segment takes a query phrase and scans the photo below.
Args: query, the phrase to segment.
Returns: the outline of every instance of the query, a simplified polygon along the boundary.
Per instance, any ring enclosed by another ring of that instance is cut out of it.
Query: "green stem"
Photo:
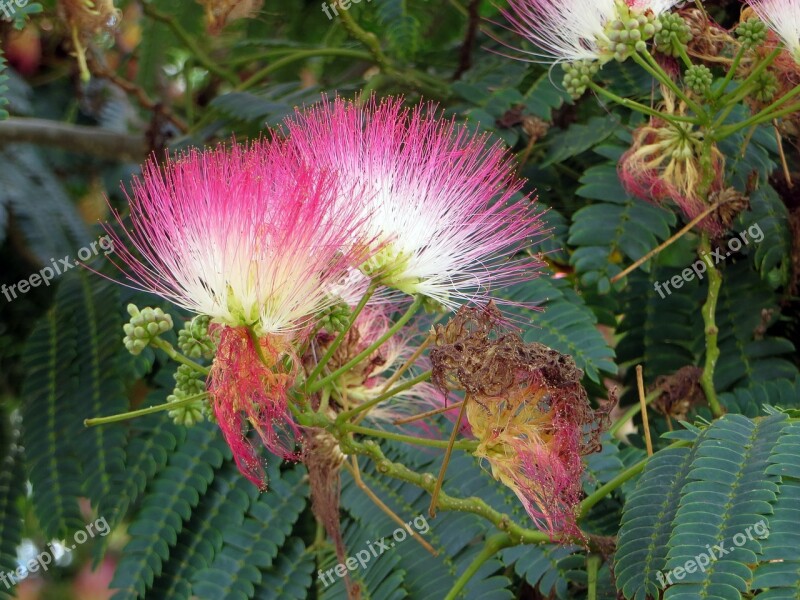
[[[730,92],[723,94],[719,100],[720,104],[727,105],[736,105],[748,92],[748,87],[756,78],[760,76],[763,72],[775,59],[781,53],[781,48],[776,48],[743,80],[737,88]]]
[[[701,258],[706,263],[709,286],[706,301],[702,308],[706,346],[705,362],[700,380],[700,384],[704,392],[714,417],[720,417],[725,413],[719,402],[714,385],[714,372],[720,353],[718,345],[718,328],[715,321],[716,308],[722,281],[722,275],[712,263],[710,241],[708,233],[704,232],[701,237],[700,249],[702,254]]]
[[[432,372],[429,370],[393,388],[373,399],[349,410],[341,413],[337,416],[336,423],[342,423],[348,420],[353,416],[363,412],[403,391],[409,389],[418,383],[428,380],[431,376]]]
[[[210,372],[210,369],[195,362],[176,351],[169,343],[158,337],[157,337],[150,340],[150,345],[160,349],[168,355],[173,360],[189,367],[207,376]]]
[[[670,89],[679,98],[701,119],[708,118],[703,108],[687,96],[663,70],[648,52],[641,54],[634,52],[632,55],[633,60],[649,73],[658,81]]]
[[[717,90],[713,95],[712,99],[717,100],[724,94],[727,87],[735,75],[736,70],[746,50],[746,46],[742,44],[734,57],[733,61],[728,72]]]
[[[628,410],[616,421],[609,427],[608,432],[612,437],[617,433],[617,431],[641,411],[641,403],[637,401],[637,403],[628,408]],[[659,388],[646,395],[645,404],[648,405],[654,400],[660,396],[663,391]]]
[[[504,548],[515,545],[509,536],[505,533],[501,533],[488,538],[485,543],[484,547],[481,551],[473,560],[457,580],[447,595],[444,600],[456,600],[458,596],[470,580],[487,560],[491,559],[495,554]]]
[[[647,106],[627,98],[621,97],[600,86],[591,80],[589,83],[590,88],[596,92],[623,106],[650,116],[656,118],[671,122],[686,122],[696,124],[698,123],[698,119],[694,117],[672,115],[658,111]]]
[[[307,393],[312,394],[350,370],[368,357],[379,348],[408,322],[414,315],[420,307],[423,301],[422,295],[416,297],[413,303],[406,312],[388,331],[372,344],[344,365],[324,378],[313,383],[307,388]]]
[[[337,335],[326,352],[306,379],[306,387],[318,377],[333,355],[342,343],[354,325],[356,320],[376,290],[379,284],[373,280],[368,287],[365,293],[351,314],[346,328]]]
[[[216,64],[205,52],[196,41],[173,16],[162,12],[155,8],[154,3],[150,3],[144,2],[143,7],[144,13],[155,20],[160,21],[167,25],[192,53],[201,64],[209,71],[235,85],[240,81],[236,74],[225,69]]]
[[[717,130],[716,139],[722,139],[742,129],[762,123],[785,115],[796,111],[800,109],[800,104],[795,104],[776,111],[780,106],[800,93],[800,86],[798,86],[784,96],[767,107],[758,113],[741,122],[722,127]]]
[[[343,423],[340,427],[353,433],[397,441],[405,443],[434,448],[447,448],[448,444],[448,440],[441,440],[424,438],[369,428],[349,423]],[[455,444],[453,448],[470,452],[475,450],[477,446],[477,442],[468,440],[463,440]]]
[[[383,52],[381,48],[380,42],[376,35],[361,28],[350,13],[350,11],[342,10],[340,14],[341,23],[351,36],[366,46],[372,56],[379,66],[385,71],[391,70],[391,66],[386,56]]]
[[[437,506],[439,510],[469,512],[487,519],[502,531],[507,532],[516,543],[543,543],[551,541],[550,536],[546,532],[525,528],[516,523],[507,515],[499,512],[490,506],[481,498],[473,497],[464,499],[451,496],[441,490],[439,496]],[[342,451],[346,453],[354,453],[369,457],[375,462],[378,472],[415,485],[430,493],[434,491],[436,478],[433,474],[414,471],[402,464],[393,462],[387,459],[378,444],[371,440],[360,442],[345,438],[340,439]]]
[[[373,56],[369,53],[353,49],[339,48],[325,48],[321,49],[300,50],[276,60],[268,65],[257,71],[246,80],[237,86],[236,91],[242,91],[247,90],[270,74],[289,64],[312,57],[323,56],[337,56],[353,58],[365,60],[372,60]]]
[[[153,406],[142,409],[105,417],[100,417],[85,419],[83,424],[87,427],[101,425],[123,421],[167,410],[170,410],[191,404],[208,396],[207,391],[191,396],[184,399]]]
[[[587,600],[597,600],[598,571],[600,564],[600,556],[593,554],[589,554],[587,557],[587,583],[588,587],[587,596]]]

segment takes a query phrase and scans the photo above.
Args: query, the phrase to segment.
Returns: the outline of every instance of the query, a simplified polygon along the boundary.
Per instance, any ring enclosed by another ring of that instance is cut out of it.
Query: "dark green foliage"
[[[727,415],[702,431],[692,447],[661,450],[650,461],[625,506],[615,562],[618,589],[628,598],[637,600],[666,587],[664,598],[686,598],[709,597],[735,600],[766,586],[791,587],[798,580],[791,566],[776,568],[771,561],[788,559],[794,556],[790,540],[795,530],[792,512],[784,512],[797,495],[796,479],[800,474],[795,465],[800,439],[797,426],[780,412],[754,420],[738,415]],[[778,589],[773,596],[771,590],[760,597],[784,597]],[[707,557],[708,561],[701,570],[699,566]]]
[[[17,567],[16,550],[22,538],[23,523],[20,506],[25,490],[25,483],[21,449],[16,443],[15,435],[11,434],[6,421],[6,416],[0,411],[0,572],[7,573],[13,573]],[[0,600],[12,600],[15,596],[4,584],[0,589]]]
[[[6,96],[8,89],[6,85],[8,78],[6,74],[7,65],[1,48],[0,51],[0,120],[8,118],[9,114],[5,108],[8,103]]]
[[[622,271],[623,256],[632,262],[645,254],[669,236],[671,227],[676,223],[675,214],[625,195],[617,176],[615,164],[609,162],[587,169],[580,180],[581,186],[577,192],[582,197],[598,201],[579,210],[573,215],[568,243],[576,247],[570,261],[580,276],[581,283],[585,286],[596,285],[600,292],[610,291],[610,278]]]

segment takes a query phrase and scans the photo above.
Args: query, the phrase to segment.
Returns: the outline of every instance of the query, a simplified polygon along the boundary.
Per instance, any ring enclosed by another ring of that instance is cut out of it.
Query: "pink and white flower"
[[[287,393],[296,381],[298,360],[294,348],[316,313],[340,300],[328,291],[365,259],[369,241],[359,239],[358,191],[347,189],[352,205],[338,203],[341,192],[332,176],[307,167],[280,142],[259,141],[249,145],[190,152],[167,162],[163,170],[153,159],[145,165],[142,178],[133,181],[133,196],[129,196],[131,228],[125,232],[130,249],[111,227],[106,228],[123,263],[128,266],[131,285],[158,295],[190,311],[212,317],[212,330],[219,343],[207,384],[216,419],[242,473],[259,487],[266,488],[263,462],[247,433],[251,427],[269,451],[283,459],[299,460],[296,444],[301,432],[291,415]]]
[[[126,232],[130,247],[109,227],[119,257],[129,267],[132,286],[160,296],[192,312],[211,316],[214,322],[234,327],[252,326],[258,334],[281,334],[299,330],[315,313],[337,301],[327,290],[342,279],[349,268],[363,262],[366,243],[358,238],[361,227],[358,194],[352,187],[342,192],[332,174],[324,175],[300,162],[282,143],[259,141],[247,146],[198,151],[193,150],[161,167],[152,159],[145,165],[142,178],[134,179],[130,207],[131,229]],[[336,201],[343,193],[352,199],[349,205]]]
[[[613,44],[607,35],[611,23],[640,15],[647,15],[653,18],[667,11],[680,0],[509,0],[509,8],[501,11],[510,25],[510,30],[526,39],[536,46],[535,51],[516,50],[524,54],[526,59],[532,62],[555,63],[599,60],[605,62],[614,57]]]
[[[436,118],[433,104],[404,110],[401,99],[371,100],[364,107],[338,98],[299,112],[287,122],[290,143],[305,161],[336,173],[347,188],[364,189],[364,194],[355,200],[344,193],[340,198],[341,205],[359,204],[366,237],[375,240],[370,249],[374,255],[360,267],[363,272],[385,285],[408,294],[421,294],[453,309],[464,302],[484,299],[490,290],[534,276],[538,261],[516,255],[542,229],[530,199],[511,200],[523,185],[513,174],[513,160],[498,144],[488,145],[485,135],[472,135],[451,121]]]
[[[800,63],[800,0],[749,0],[748,3],[762,21],[780,37],[788,51],[792,54],[796,62]]]

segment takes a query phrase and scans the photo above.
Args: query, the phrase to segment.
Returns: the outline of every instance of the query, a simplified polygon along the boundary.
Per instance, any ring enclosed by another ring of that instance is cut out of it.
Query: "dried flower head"
[[[212,35],[218,35],[226,25],[235,20],[240,19],[253,17],[263,5],[263,0],[196,0],[205,8],[205,19],[207,31]]]
[[[539,261],[518,253],[522,246],[541,231],[541,224],[529,199],[511,200],[523,185],[513,174],[513,160],[498,144],[488,146],[486,136],[472,135],[451,121],[436,118],[433,104],[404,110],[401,99],[370,100],[363,106],[338,98],[299,112],[287,122],[291,143],[306,162],[336,173],[347,185],[365,189],[360,204],[367,237],[374,239],[373,256],[361,265],[362,271],[382,284],[408,294],[421,294],[453,309],[464,302],[486,297],[490,289],[535,276]],[[339,196],[342,203],[351,206],[358,203],[346,195]]]
[[[465,390],[467,420],[479,444],[475,455],[487,459],[495,477],[514,491],[537,526],[554,537],[560,533],[569,536],[577,535],[576,512],[581,493],[582,456],[597,450],[599,434],[611,404],[597,412],[592,410],[580,381],[582,373],[571,358],[537,343],[524,343],[516,333],[502,332],[499,312],[490,304],[484,309],[463,308],[448,324],[437,329],[437,346],[431,350],[434,382],[444,391],[455,388]]]
[[[110,32],[118,26],[122,12],[115,7],[112,0],[61,0],[58,4],[59,14],[69,28],[72,41],[79,64],[82,79],[88,82],[90,75],[86,60],[86,48],[91,42],[93,37],[104,32]]]

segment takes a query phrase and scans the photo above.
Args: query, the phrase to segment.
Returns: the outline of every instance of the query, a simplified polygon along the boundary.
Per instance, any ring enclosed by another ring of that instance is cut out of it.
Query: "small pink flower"
[[[353,187],[364,190],[360,207],[365,230],[363,236],[375,240],[371,248],[375,255],[360,266],[362,271],[385,285],[408,294],[422,294],[452,309],[463,303],[485,299],[490,290],[533,277],[540,263],[519,253],[542,229],[530,198],[512,199],[523,185],[513,174],[513,159],[497,144],[489,145],[486,136],[472,135],[451,121],[437,118],[433,104],[404,110],[401,99],[371,100],[363,107],[338,98],[331,103],[326,100],[314,107],[299,112],[287,122],[291,144],[305,161],[336,173],[344,183],[343,190]],[[342,205],[354,205],[353,199],[345,194],[339,196]]]

